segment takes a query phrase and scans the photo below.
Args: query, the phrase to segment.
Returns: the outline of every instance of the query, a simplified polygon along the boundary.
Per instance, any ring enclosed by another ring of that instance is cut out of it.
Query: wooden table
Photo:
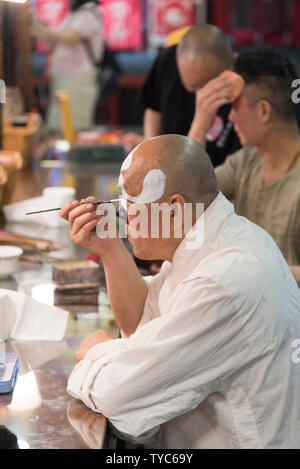
[[[94,330],[104,326],[98,314],[89,314],[84,317],[79,315],[76,320],[72,314],[69,319],[65,340],[61,342],[6,342],[6,351],[17,351],[21,365],[21,372],[12,395],[0,395],[0,423],[16,435],[20,448],[41,449],[96,449],[105,447],[106,421],[104,416],[94,413],[83,404],[66,393],[66,388],[68,377],[75,364],[74,357],[74,351],[83,337]]]
[[[11,341],[0,344],[0,351],[17,352],[19,357],[21,370],[13,395],[0,395],[0,424],[16,435],[20,447],[35,449],[85,449],[105,447],[106,420],[102,415],[94,413],[83,404],[66,393],[67,381],[71,371],[75,365],[74,352],[85,336],[98,329],[104,329],[117,337],[118,329],[112,315],[104,287],[101,289],[99,307],[87,310],[79,305],[69,308],[70,313],[64,341],[60,342],[27,342]],[[119,169],[118,165],[95,168],[84,164],[81,171],[70,174],[69,168],[40,168],[36,165],[21,172],[12,202],[39,195],[46,185],[64,185],[72,178],[79,197],[92,194],[100,198],[110,198],[114,193]],[[19,272],[12,278],[0,281],[0,288],[17,290],[29,295],[44,303],[53,304],[53,288],[51,291],[51,263],[36,264],[28,262],[21,262]],[[67,224],[65,228],[54,229],[33,224],[29,223],[9,224],[1,228],[20,234],[42,237],[67,244],[66,249],[46,254],[58,260],[66,260],[83,259],[86,251],[75,246],[70,240]]]
[[[15,434],[20,447],[35,449],[80,449],[101,448],[105,447],[106,420],[102,415],[94,413],[79,401],[67,394],[66,389],[68,378],[75,364],[74,353],[80,342],[89,334],[98,329],[105,329],[117,337],[118,329],[113,318],[106,292],[104,284],[100,289],[99,306],[89,306],[75,305],[62,307],[69,311],[69,317],[63,341],[9,341],[0,343],[0,352],[14,352],[19,355],[20,371],[16,386],[12,394],[0,395],[0,424]],[[0,280],[0,288],[20,291],[45,304],[53,304],[54,294],[52,280],[52,263],[35,263],[21,261],[19,271],[11,278]],[[58,260],[66,255],[75,258],[82,258],[85,252],[71,243],[68,234],[68,226],[64,229],[59,229],[58,235],[67,244],[66,249],[47,254]],[[24,229],[29,235],[33,234],[28,224]],[[1,446],[1,430],[0,432],[0,448]]]

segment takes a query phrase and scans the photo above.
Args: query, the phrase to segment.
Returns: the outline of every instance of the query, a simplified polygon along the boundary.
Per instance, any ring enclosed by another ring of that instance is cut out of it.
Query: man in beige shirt
[[[244,79],[246,83],[242,94],[234,103],[229,117],[232,122],[244,148],[228,158],[225,163],[216,169],[218,187],[229,199],[234,200],[236,212],[246,217],[269,232],[278,245],[286,259],[299,285],[300,285],[300,139],[292,97],[292,82],[296,76],[296,71],[288,59],[266,48],[244,53],[236,61],[235,69]]]

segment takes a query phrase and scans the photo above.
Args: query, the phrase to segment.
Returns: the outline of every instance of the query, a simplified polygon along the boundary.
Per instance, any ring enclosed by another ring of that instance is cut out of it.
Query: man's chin
[[[153,256],[151,252],[149,252],[144,249],[143,248],[139,242],[139,240],[128,237],[128,241],[129,241],[133,248],[133,252],[136,258],[140,259],[141,260],[154,260],[157,258]]]
[[[242,146],[247,146],[248,144],[246,139],[236,128],[235,131],[239,138],[240,142]]]

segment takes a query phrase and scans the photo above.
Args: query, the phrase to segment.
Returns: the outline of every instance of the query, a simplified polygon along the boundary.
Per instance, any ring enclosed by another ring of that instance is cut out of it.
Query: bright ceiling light
[[[18,3],[26,3],[27,0],[3,0],[7,2]]]

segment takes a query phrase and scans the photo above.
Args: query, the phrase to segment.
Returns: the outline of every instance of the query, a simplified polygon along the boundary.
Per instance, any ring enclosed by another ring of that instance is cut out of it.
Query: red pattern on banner
[[[164,36],[175,30],[185,26],[194,24],[196,23],[195,10],[195,4],[194,0],[182,0],[178,1],[174,0],[152,0],[151,5],[152,12],[151,13],[152,17],[150,34]]]
[[[256,45],[269,44],[275,46],[296,46],[300,44],[300,35],[299,31],[300,19],[300,0],[250,0],[239,2],[232,0],[214,0],[213,5],[213,23],[220,27],[223,31],[230,35],[233,43],[234,47],[242,47],[248,45]]]
[[[53,27],[58,25],[64,18],[69,11],[69,0],[51,0],[53,1],[45,0],[36,0],[35,5],[35,13],[37,18]],[[41,41],[36,41],[36,50],[39,52],[49,52],[49,47],[45,43]]]
[[[142,23],[142,14],[140,2],[139,0],[103,0],[100,8],[102,16],[104,36],[109,48],[114,50],[141,49],[143,46]]]

